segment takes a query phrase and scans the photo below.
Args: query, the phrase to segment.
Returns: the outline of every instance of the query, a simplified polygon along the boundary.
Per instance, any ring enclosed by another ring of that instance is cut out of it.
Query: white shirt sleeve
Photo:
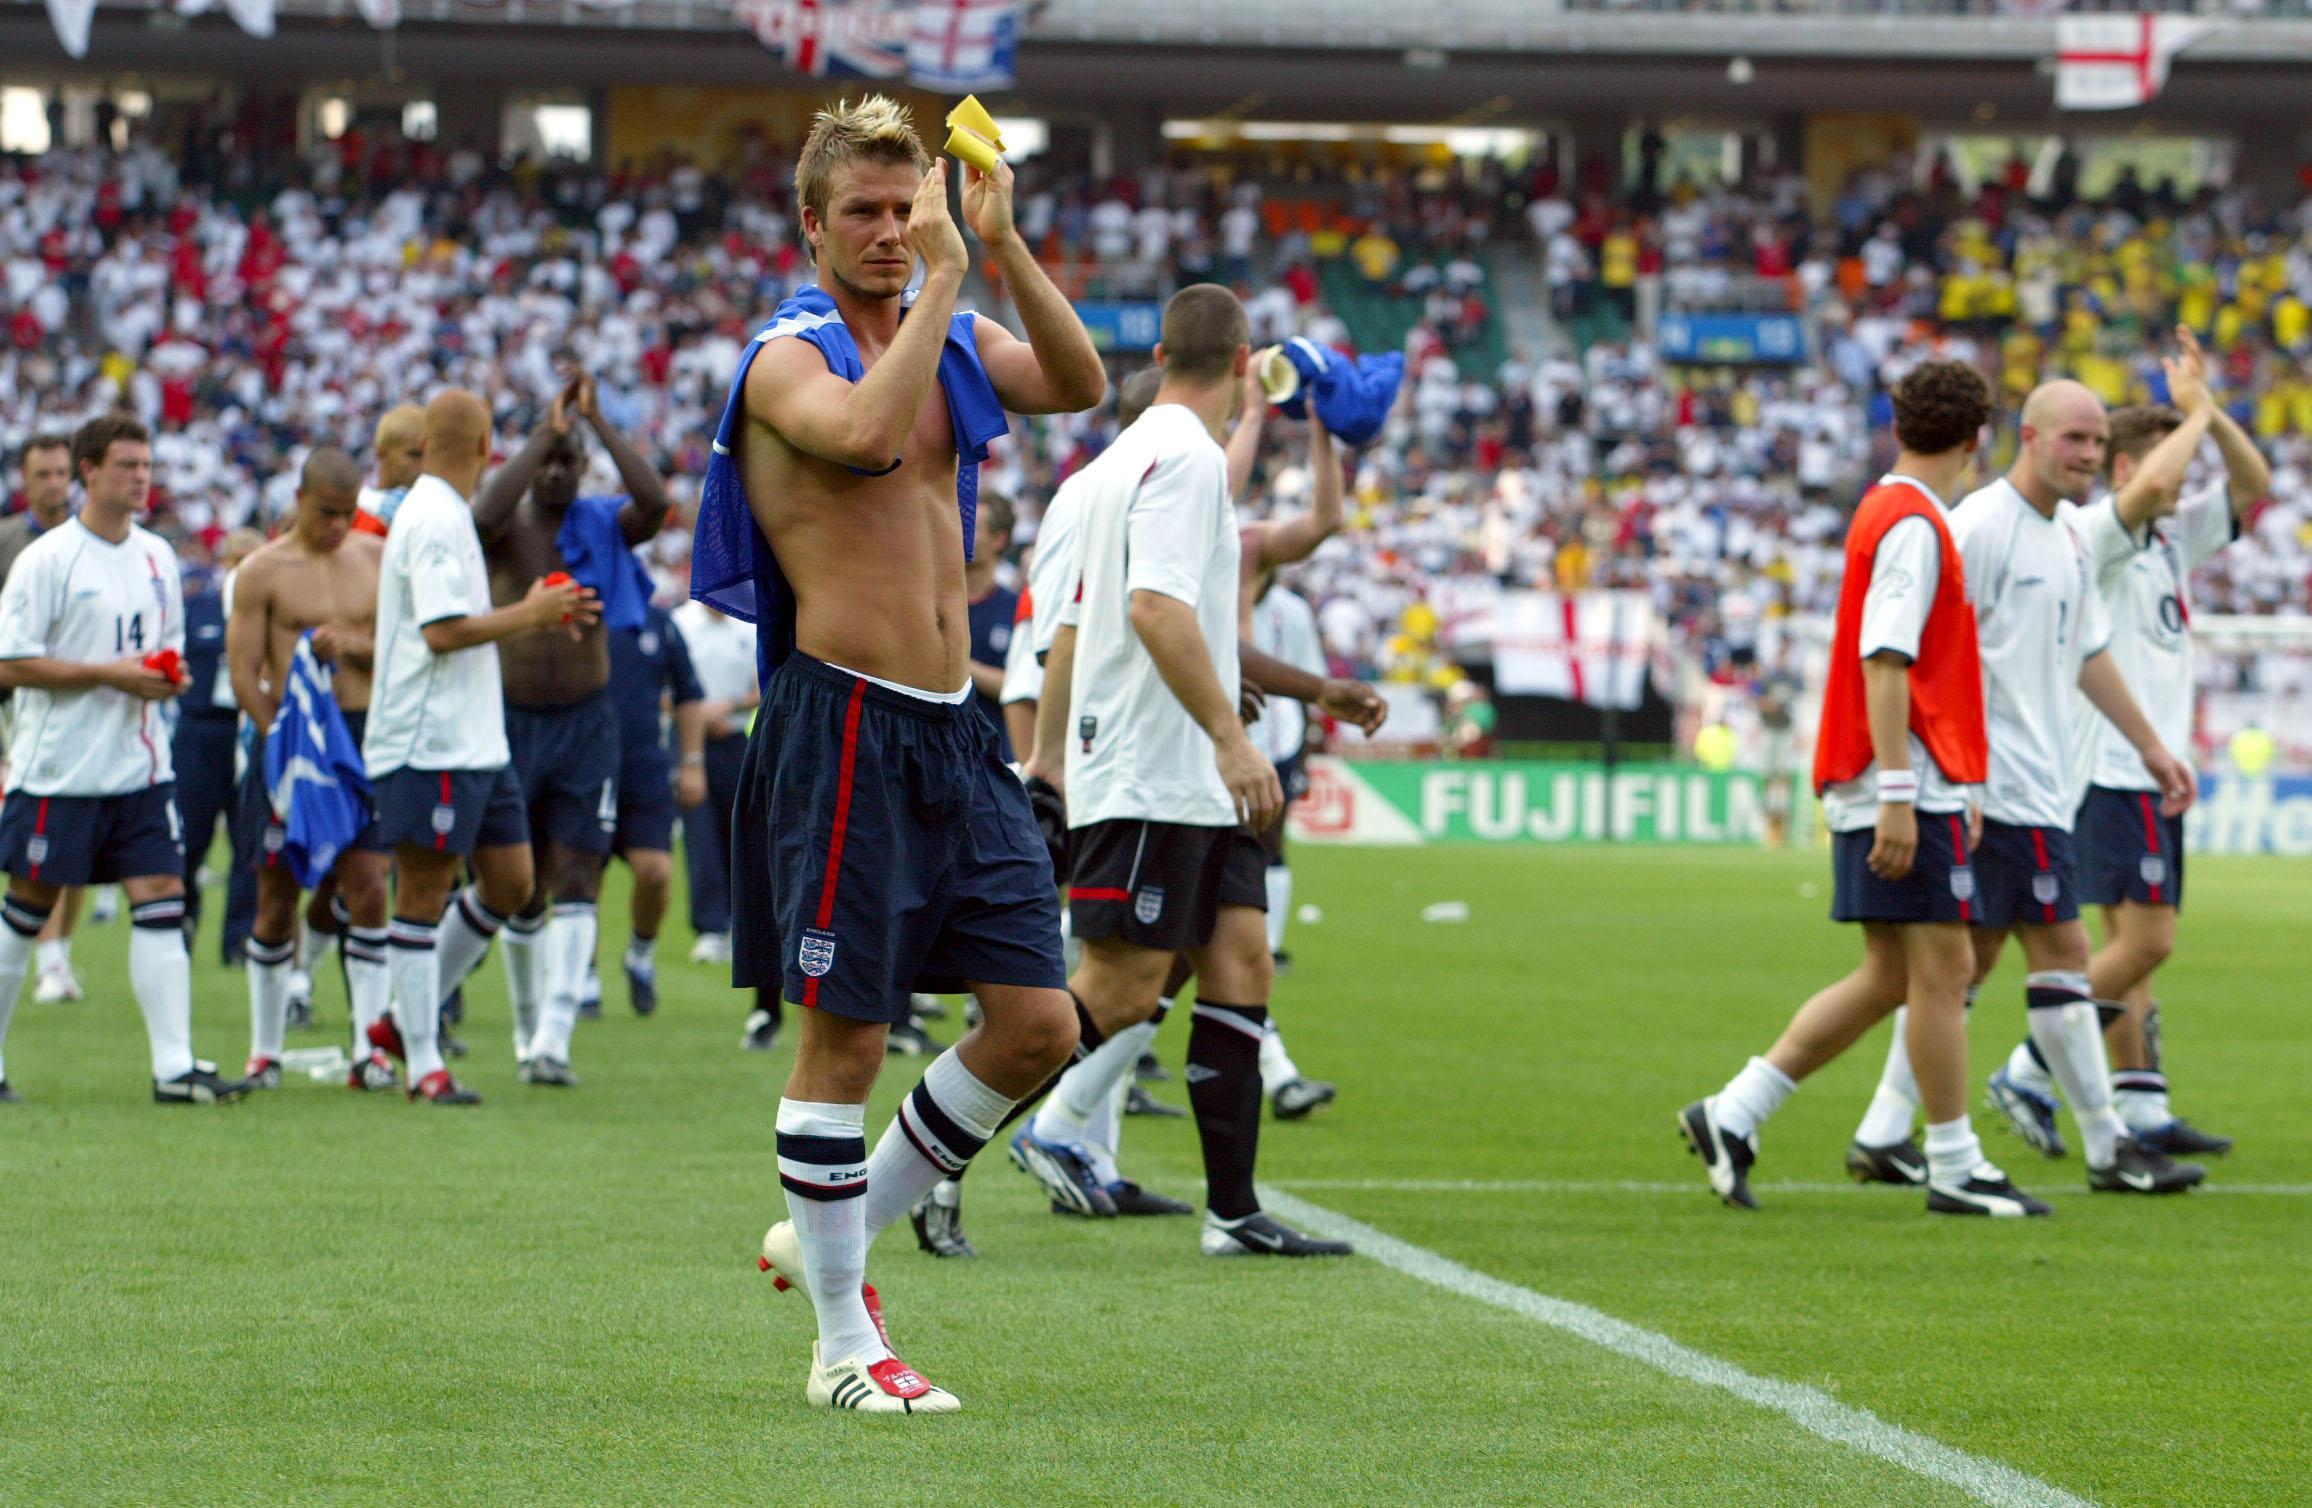
[[[1126,594],[1150,590],[1194,607],[1200,602],[1219,506],[1226,502],[1225,468],[1214,466],[1215,455],[1194,453],[1162,458],[1136,488],[1127,512]]]
[[[465,571],[456,543],[444,526],[447,521],[430,509],[418,519],[401,521],[401,528],[416,525],[402,564],[406,570],[414,625],[421,627],[434,622],[468,616],[472,611]]]
[[[2109,648],[2113,635],[2113,631],[2103,594],[2097,587],[2091,575],[2083,596],[2077,640],[2079,651],[2078,663],[2083,667],[2088,661]]]
[[[164,584],[164,611],[167,628],[162,636],[160,648],[175,649],[181,656],[187,641],[181,563],[172,549],[156,541],[154,553]]]
[[[1859,657],[1866,659],[1882,651],[1894,651],[1915,660],[1939,581],[1940,545],[1930,521],[1914,515],[1896,522],[1881,538],[1874,555],[1871,578],[1864,603],[1859,641]]]
[[[2127,567],[2139,547],[2117,516],[2115,501],[2107,497],[2088,507],[2077,510],[2072,516],[2075,531],[2087,550],[2092,578],[2099,587],[2106,587]]]
[[[48,606],[52,599],[47,562],[52,557],[48,551],[33,556],[29,551],[19,557],[0,592],[0,659],[46,658],[51,625]]]
[[[2189,572],[2234,541],[2240,532],[2231,505],[2228,484],[2219,482],[2180,500],[2174,523],[2184,569]]]
[[[1993,506],[1978,500],[1979,494],[1953,510],[1947,521],[1961,560],[1967,599],[1980,617],[1993,599],[1997,584],[1994,578],[1997,564],[1994,555],[1997,546],[1991,535],[2002,532],[1998,527],[1999,511]]]

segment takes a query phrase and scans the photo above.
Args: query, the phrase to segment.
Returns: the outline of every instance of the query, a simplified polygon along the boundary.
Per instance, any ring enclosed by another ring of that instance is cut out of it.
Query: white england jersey
[[[1082,585],[1067,734],[1066,779],[1072,828],[1115,819],[1154,820],[1193,826],[1233,827],[1238,821],[1235,805],[1217,770],[1213,742],[1169,689],[1128,619],[1134,591],[1156,592],[1193,608],[1217,678],[1232,706],[1240,693],[1237,609],[1241,550],[1223,450],[1192,411],[1175,403],[1153,406],[1084,471],[1077,536]]]
[[[1281,586],[1274,586],[1252,607],[1252,647],[1321,678],[1327,670],[1313,609],[1297,594]],[[1274,762],[1299,757],[1304,753],[1309,717],[1301,701],[1273,695],[1265,700],[1262,715],[1246,730],[1254,743]]]
[[[33,539],[18,558],[0,593],[0,658],[102,663],[185,647],[180,563],[172,549],[156,535],[133,523],[125,540],[115,545],[93,532],[77,516]],[[134,793],[175,779],[163,704],[107,687],[62,691],[23,686],[15,691],[6,792],[11,795],[99,797]]]
[[[2238,536],[2226,484],[2218,483],[2181,501],[2175,513],[2131,534],[2120,521],[2111,498],[2071,512],[2071,521],[2086,548],[2112,628],[2110,653],[2128,687],[2169,752],[2190,758],[2194,694],[2188,583],[2192,571]],[[2119,790],[2154,791],[2158,789],[2136,750],[2109,720],[2080,696],[2074,710],[2078,773],[2083,783]]]
[[[1976,618],[1984,677],[1989,756],[1984,815],[2011,825],[2070,829],[2078,801],[2072,754],[2072,709],[2081,667],[2109,645],[2110,630],[2099,593],[2094,589],[2085,548],[2060,509],[2055,517],[2044,516],[2003,477],[1965,498],[1950,517]]]
[[[438,655],[425,641],[422,628],[430,623],[491,612],[487,572],[469,504],[447,482],[428,473],[411,485],[397,513],[382,556],[375,633],[375,669],[363,754],[372,778],[405,768],[429,771],[492,770],[509,764],[499,654],[493,642]]]
[[[1866,661],[1882,651],[1893,651],[1917,662],[1924,629],[1939,587],[1942,548],[1931,522],[1916,515],[1900,519],[1882,534],[1873,557],[1871,579],[1864,601],[1857,648],[1858,657]],[[1877,794],[1878,761],[1874,757],[1856,778],[1832,785],[1822,793],[1825,821],[1830,831],[1843,833],[1875,828],[1881,803]],[[1976,794],[1977,788],[1949,781],[1916,731],[1907,736],[1909,765],[1919,781],[1914,808],[1920,813],[1945,814],[1963,811]],[[1889,474],[1879,484],[1904,483],[1915,487],[1941,509],[1942,500],[1915,478]]]
[[[1081,577],[1077,535],[1086,474],[1081,470],[1058,487],[1039,526],[1030,573],[1032,651],[1039,657],[1048,654],[1060,626],[1074,626],[1079,620],[1078,589]]]

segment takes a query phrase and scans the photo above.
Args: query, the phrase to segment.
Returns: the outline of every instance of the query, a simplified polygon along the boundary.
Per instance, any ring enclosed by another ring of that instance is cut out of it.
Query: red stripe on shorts
[[[1958,864],[1965,865],[1968,858],[1965,834],[1965,825],[1956,813],[1948,815],[1954,852]],[[1959,920],[1963,923],[1971,921],[1971,902],[1967,896],[1959,896],[1961,914]]]
[[[1119,888],[1082,887],[1069,889],[1069,899],[1073,901],[1103,901],[1124,902],[1131,898],[1129,891]]]
[[[2160,829],[2150,793],[2138,793],[2147,850],[2154,855],[2161,855]],[[2162,904],[2163,886],[2155,881],[2149,885],[2149,904]]]
[[[454,826],[454,804],[452,798],[452,785],[450,773],[444,770],[440,775],[440,800],[443,807],[451,810]],[[437,830],[436,851],[446,851],[446,842],[450,832]]]
[[[845,842],[854,782],[858,732],[866,681],[855,680],[846,709],[835,809],[815,927],[823,931],[830,928],[833,920],[842,853]],[[819,978],[806,977],[802,1006],[815,1009],[819,990]]]
[[[2042,829],[2033,826],[2029,830],[2034,851],[2036,866],[2040,872],[2049,872],[2051,867]],[[2042,902],[2044,921],[2052,925],[2056,920],[2055,906],[2050,902]]]
[[[41,797],[36,811],[35,836],[44,835],[49,802],[47,797]],[[37,883],[39,879],[40,863],[36,861],[31,865],[27,878],[29,882]]]

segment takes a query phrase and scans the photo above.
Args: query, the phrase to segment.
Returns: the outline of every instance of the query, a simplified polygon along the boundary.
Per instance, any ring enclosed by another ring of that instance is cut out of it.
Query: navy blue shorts
[[[636,851],[671,851],[677,808],[671,785],[671,766],[662,751],[654,749],[624,759],[617,776],[617,809],[612,851],[623,856]]]
[[[620,746],[615,708],[606,690],[577,703],[555,708],[525,708],[509,704],[505,712],[512,771],[521,791],[532,836],[578,852],[599,855],[609,854],[618,824],[617,787]]]
[[[786,1000],[860,1021],[894,1023],[905,1018],[911,991],[950,992],[978,983],[1063,988],[1065,979],[1055,879],[1024,788],[1003,761],[995,731],[973,706],[925,702],[795,653],[772,675],[745,751],[731,831],[733,977],[739,988],[780,983]]]
[[[1980,850],[1974,861],[1982,896],[1980,925],[2001,929],[2015,925],[2051,925],[2078,919],[2076,871],[2071,833],[2063,828],[2010,825],[1985,817]]]
[[[279,868],[286,841],[286,825],[273,808],[263,778],[261,755],[247,766],[236,789],[232,821],[232,837],[235,853],[255,856],[253,862],[259,868]],[[349,845],[345,851],[390,852],[390,846],[379,837],[378,825],[373,819]],[[343,713],[356,749],[360,747],[365,731],[365,711]]]
[[[17,792],[0,801],[0,871],[38,884],[68,886],[115,883],[130,879],[184,874],[183,830],[175,802],[175,784],[170,782],[126,794],[99,797],[41,796]]]
[[[2109,906],[2125,901],[2180,907],[2184,891],[2184,818],[2161,816],[2157,793],[2096,787],[2090,787],[2075,817],[2078,899],[2084,904]]]
[[[1831,917],[1836,922],[1973,923],[1980,921],[1976,877],[1966,845],[1965,814],[1917,812],[1916,819],[1918,841],[1911,869],[1901,880],[1885,880],[1870,870],[1867,860],[1877,838],[1874,828],[1832,834],[1834,889]]]
[[[1209,944],[1222,907],[1246,907],[1266,911],[1268,857],[1257,839],[1237,828],[1206,827],[1136,819],[1099,821],[1073,831],[1071,841],[1070,919],[1075,937],[1089,939],[1113,938],[1135,947],[1166,952],[1200,948]]]
[[[511,769],[430,771],[403,768],[374,779],[375,834],[383,847],[414,846],[465,857],[480,849],[530,844],[530,837],[522,795]]]

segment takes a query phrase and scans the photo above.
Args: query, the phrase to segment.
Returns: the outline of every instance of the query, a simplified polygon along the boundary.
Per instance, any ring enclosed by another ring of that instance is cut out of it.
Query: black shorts
[[[2159,796],[2151,792],[2096,787],[2089,789],[2074,819],[2078,899],[2084,904],[2109,906],[2126,901],[2180,908],[2183,896],[2185,851],[2183,817],[2162,817]]]
[[[1286,831],[1291,804],[1307,794],[1310,784],[1304,757],[1296,755],[1276,762],[1276,769],[1287,805],[1271,825],[1260,832],[1258,839],[1267,864],[1272,867],[1286,864]]]
[[[618,823],[617,780],[621,754],[615,708],[606,690],[569,706],[546,708],[505,707],[505,719],[513,774],[521,791],[532,839],[554,842],[576,852],[600,855],[610,853]]]
[[[993,729],[972,704],[936,704],[872,683],[798,652],[771,676],[744,754],[731,830],[733,978],[739,988],[779,983],[787,1001],[865,1022],[903,1021],[912,991],[950,992],[981,983],[1063,988],[1065,980],[1055,880],[1023,786],[1003,762]]]
[[[68,886],[116,883],[128,879],[182,875],[184,868],[183,828],[175,803],[175,784],[171,782],[120,795],[91,797],[13,793],[0,802],[0,870],[36,884]]]
[[[284,820],[273,808],[264,782],[261,741],[254,758],[250,761],[236,787],[232,815],[232,841],[235,853],[254,856],[252,861],[258,869],[280,868],[288,831]],[[344,851],[389,852],[391,845],[382,840],[374,816]],[[355,747],[359,749],[365,732],[366,712],[357,711],[343,714]]]
[[[1975,866],[1981,890],[1980,925],[2003,929],[2015,925],[2051,925],[2076,920],[2079,914],[2075,880],[2076,868],[2071,834],[2063,828],[2012,825],[1986,818]]]
[[[1222,907],[1266,908],[1266,857],[1257,839],[1239,829],[1188,825],[1137,819],[1114,819],[1073,830],[1073,865],[1069,893],[1072,930],[1079,939],[1115,938],[1135,947],[1177,952],[1209,944]]]
[[[1866,862],[1877,838],[1872,827],[1832,834],[1834,891],[1831,917],[1835,922],[1974,923],[1980,920],[1976,879],[1966,844],[1965,814],[1917,812],[1916,817],[1918,843],[1910,871],[1900,880],[1886,880],[1873,873]]]
[[[677,808],[671,785],[671,767],[662,750],[654,748],[627,756],[617,774],[617,806],[612,851],[623,856],[638,851],[671,851]]]
[[[520,790],[511,769],[431,771],[403,768],[373,779],[376,820],[373,829],[380,844],[389,849],[406,844],[465,857],[480,849],[529,844],[530,836]]]

